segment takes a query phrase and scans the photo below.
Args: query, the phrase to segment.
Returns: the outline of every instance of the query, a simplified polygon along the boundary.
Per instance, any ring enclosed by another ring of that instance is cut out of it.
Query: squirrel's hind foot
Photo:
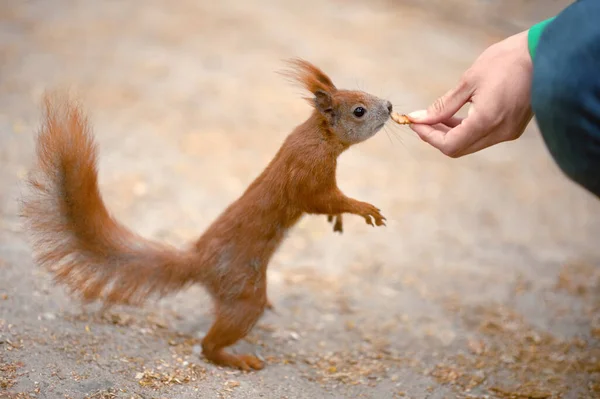
[[[235,355],[222,350],[210,353],[204,353],[204,356],[210,361],[217,365],[240,369],[243,371],[260,370],[264,368],[264,363],[255,356],[247,354]]]

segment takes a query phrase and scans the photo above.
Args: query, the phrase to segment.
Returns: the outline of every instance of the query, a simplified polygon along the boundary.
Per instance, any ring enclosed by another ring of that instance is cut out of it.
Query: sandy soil
[[[450,87],[484,47],[557,11],[566,1],[492,2],[454,0],[450,2],[386,1],[167,1],[0,0],[0,397],[73,398],[439,398],[474,397],[589,398],[600,395],[600,203],[563,177],[547,153],[533,122],[522,139],[458,160],[447,159],[406,130],[392,126],[340,158],[339,186],[350,195],[378,205],[389,221],[387,228],[373,229],[356,217],[346,217],[344,236],[335,235],[324,217],[305,217],[274,258],[269,269],[269,295],[276,307],[235,350],[257,352],[269,362],[263,371],[245,374],[212,366],[199,355],[199,340],[212,321],[209,298],[197,287],[141,309],[119,308],[100,318],[94,308],[82,309],[34,265],[17,216],[23,177],[32,161],[34,134],[38,124],[40,95],[45,88],[70,86],[79,92],[93,122],[100,147],[100,184],[109,208],[126,225],[148,237],[181,244],[194,238],[263,169],[286,135],[310,113],[299,92],[277,74],[285,57],[302,56],[322,67],[340,87],[359,88],[390,99],[400,112],[421,108]]]

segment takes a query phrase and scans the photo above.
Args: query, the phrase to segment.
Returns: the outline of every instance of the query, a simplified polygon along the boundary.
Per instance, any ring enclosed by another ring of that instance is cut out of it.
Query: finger
[[[432,126],[426,125],[412,125],[413,130],[425,141],[441,151],[444,154],[455,158],[461,156],[464,150],[472,145],[477,141],[489,134],[480,124],[475,113],[471,117],[464,120],[457,126],[446,131],[443,129],[437,129]]]
[[[468,110],[468,115],[458,127],[447,133],[448,136],[467,135],[461,141],[460,146],[452,148],[454,137],[447,137],[446,144],[447,147],[441,150],[446,153],[451,153],[454,158],[461,157],[481,150],[507,140],[505,139],[500,139],[499,127],[498,123],[491,123],[488,115],[498,115],[498,110],[492,105],[486,105],[493,104],[493,99],[485,97],[474,100]],[[482,111],[481,107],[476,106],[477,100],[479,104],[486,104],[485,110]]]
[[[440,126],[437,124],[432,126],[425,124],[412,124],[410,127],[422,140],[437,148],[442,145],[444,141],[444,137],[450,129],[438,128]]]
[[[500,143],[510,141],[520,137],[520,135],[503,135],[497,130],[491,129],[489,133],[483,136],[462,150],[459,155],[460,156],[468,155],[482,150]]]
[[[444,133],[446,133],[452,129],[453,128],[443,123],[439,123],[431,126],[432,127],[435,129]]]
[[[472,116],[466,119],[459,125],[449,131],[444,137],[444,141],[440,147],[437,147],[446,155],[455,158],[462,156],[464,151],[478,141],[488,136],[490,132],[485,125],[481,124],[476,114],[473,114]]]
[[[451,117],[444,121],[443,120],[443,124],[449,127],[449,128],[453,128],[459,125],[464,119],[465,118],[457,117]]]
[[[460,157],[471,154],[492,146],[499,143],[497,138],[490,134],[485,136],[484,136],[470,145],[463,149],[454,156]]]
[[[411,129],[419,135],[421,139],[431,144],[443,140],[442,136],[446,135],[453,127],[447,125],[442,123],[431,125],[423,125],[415,124],[410,126]],[[430,137],[435,136],[437,137]]]
[[[440,123],[432,125],[425,125],[424,126],[428,126],[439,132],[446,133],[452,129],[453,128],[457,126],[462,122],[462,118],[458,118],[454,117],[443,123]],[[421,126],[423,126],[423,125],[410,125],[410,128],[414,131],[418,133],[417,130],[421,130]],[[417,126],[417,129],[413,129],[413,126]]]
[[[417,111],[407,114],[408,117],[413,123],[426,124],[430,125],[448,120],[456,114],[469,100],[474,92],[473,85],[466,80],[463,79],[458,85],[433,102],[426,111]]]

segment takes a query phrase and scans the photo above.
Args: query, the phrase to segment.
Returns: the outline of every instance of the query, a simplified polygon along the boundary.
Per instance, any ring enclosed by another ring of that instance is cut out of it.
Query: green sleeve
[[[537,24],[533,26],[529,29],[528,36],[528,46],[530,55],[532,59],[534,59],[539,40],[544,30],[550,22],[554,20],[555,17],[552,17]]]

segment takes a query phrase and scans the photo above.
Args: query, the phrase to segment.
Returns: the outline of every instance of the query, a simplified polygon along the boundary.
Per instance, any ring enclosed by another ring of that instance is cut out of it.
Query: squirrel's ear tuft
[[[287,64],[290,65],[291,69],[283,72],[281,74],[300,84],[311,93],[316,95],[318,91],[330,94],[334,93],[337,89],[329,77],[320,69],[307,61],[299,58],[295,58],[287,61]]]

